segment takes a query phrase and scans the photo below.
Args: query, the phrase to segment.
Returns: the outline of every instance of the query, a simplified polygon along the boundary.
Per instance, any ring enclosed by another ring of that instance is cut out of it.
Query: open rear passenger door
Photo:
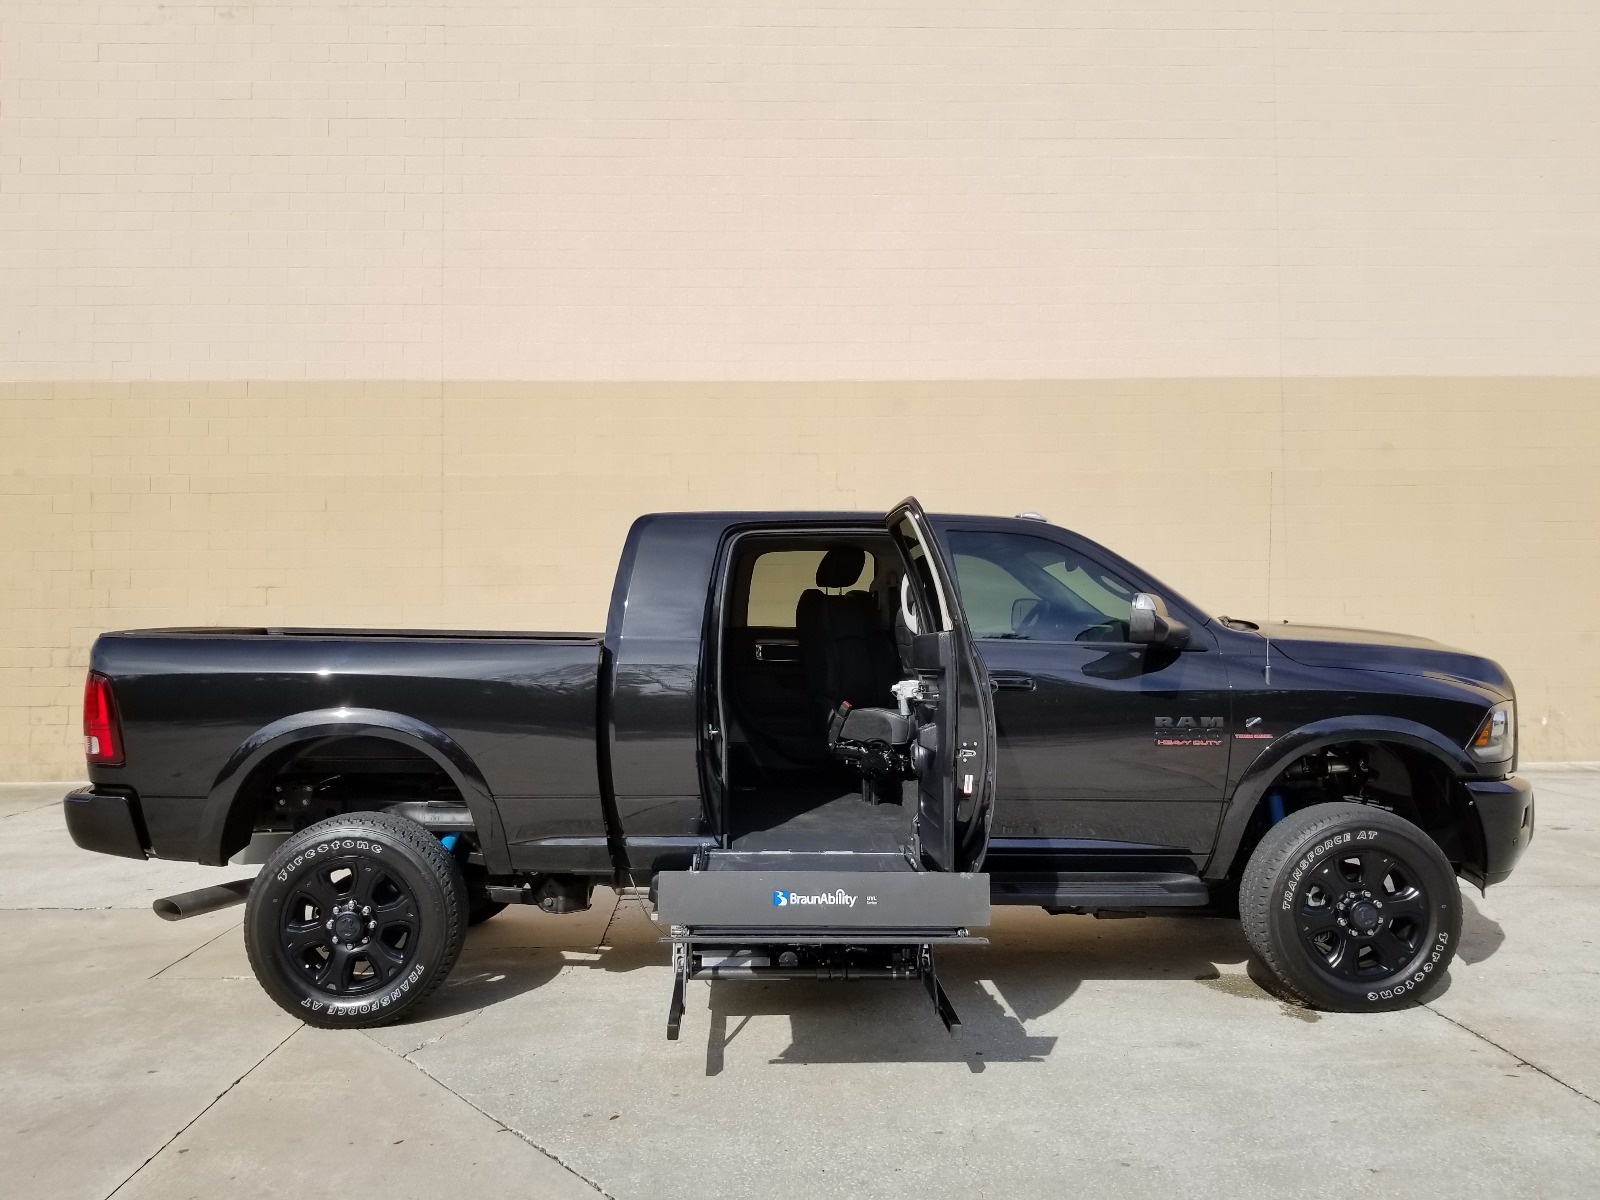
[[[834,716],[843,732],[858,715],[893,731],[892,741],[877,741],[879,751],[893,747],[894,780],[904,780],[907,756],[917,779],[913,850],[850,850],[846,845],[820,850],[705,848],[687,869],[659,871],[652,888],[657,921],[668,926],[674,957],[674,982],[667,1023],[668,1039],[678,1038],[689,981],[731,978],[868,978],[921,980],[946,1028],[955,1033],[961,1023],[937,978],[933,948],[941,944],[981,942],[971,931],[989,924],[991,883],[981,869],[988,842],[995,788],[996,732],[989,677],[968,629],[947,555],[918,501],[909,498],[885,516],[886,527],[902,559],[901,611],[911,637],[902,658],[913,679],[894,688],[909,714],[842,705]]]
[[[913,711],[919,728],[912,752],[917,775],[917,841],[923,863],[932,870],[967,872],[980,870],[987,850],[993,811],[997,752],[995,716],[990,681],[962,609],[951,562],[919,502],[909,497],[886,515],[886,526],[901,555],[906,573],[901,589],[902,616],[911,635],[910,664],[921,687]]]

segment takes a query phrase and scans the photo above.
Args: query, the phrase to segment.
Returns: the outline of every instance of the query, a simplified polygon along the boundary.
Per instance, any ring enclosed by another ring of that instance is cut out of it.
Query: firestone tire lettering
[[[1428,959],[1414,975],[1400,984],[1390,988],[1367,992],[1368,1001],[1378,1001],[1391,999],[1410,991],[1423,982],[1434,972],[1445,953],[1450,940],[1449,933],[1441,932]]]
[[[299,854],[275,875],[279,882],[285,882],[293,872],[305,863],[318,856],[340,851],[361,851],[379,855],[384,852],[380,843],[359,839],[337,839],[319,844]]]

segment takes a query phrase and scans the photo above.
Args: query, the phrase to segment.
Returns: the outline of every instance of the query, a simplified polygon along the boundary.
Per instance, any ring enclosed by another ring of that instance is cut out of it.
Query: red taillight
[[[121,765],[123,761],[121,730],[110,679],[92,672],[87,678],[84,701],[84,730],[86,755],[90,764]]]

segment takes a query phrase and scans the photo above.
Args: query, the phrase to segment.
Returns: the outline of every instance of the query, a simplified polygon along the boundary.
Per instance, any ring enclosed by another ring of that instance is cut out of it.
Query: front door
[[[1226,666],[1208,631],[1194,627],[1192,644],[1182,651],[1128,641],[1129,607],[1138,585],[1076,546],[1043,534],[951,527],[942,531],[960,583],[967,619],[994,681],[1004,780],[997,802],[994,835],[1012,849],[1051,852],[1159,850],[1198,853],[1209,849],[1222,803],[1228,763],[1230,703]]]
[[[911,634],[911,665],[922,688],[915,707],[919,729],[913,751],[918,793],[917,842],[924,865],[935,870],[966,872],[980,870],[987,850],[995,794],[997,757],[994,708],[988,673],[971,636],[948,557],[918,501],[910,497],[886,515],[886,525],[903,559],[902,616]]]

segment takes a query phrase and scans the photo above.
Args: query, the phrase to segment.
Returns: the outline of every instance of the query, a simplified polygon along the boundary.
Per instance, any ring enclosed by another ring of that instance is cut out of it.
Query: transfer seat
[[[858,581],[866,565],[867,552],[858,546],[837,546],[826,552],[816,572],[816,588],[803,592],[797,605],[796,626],[810,709],[819,731],[825,730],[840,704],[846,702],[859,707],[892,703],[889,690],[895,680],[893,645],[881,626],[878,602],[869,591],[842,591]]]

